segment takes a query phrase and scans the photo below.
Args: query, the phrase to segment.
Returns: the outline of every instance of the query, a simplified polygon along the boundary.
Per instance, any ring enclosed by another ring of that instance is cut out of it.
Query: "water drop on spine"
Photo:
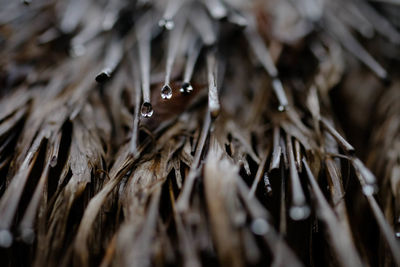
[[[159,27],[162,27],[166,29],[167,30],[172,30],[175,26],[175,24],[173,20],[169,19],[166,19],[164,18],[160,20],[159,21],[158,23]]]
[[[57,156],[53,156],[50,161],[50,165],[51,167],[55,167],[57,164],[57,159],[58,161]]]
[[[266,220],[262,218],[256,218],[251,224],[251,230],[254,234],[259,235],[265,235],[269,230],[269,226]]]
[[[279,113],[280,112],[284,112],[286,110],[286,106],[282,105],[279,105],[278,108]]]
[[[164,99],[171,99],[172,95],[172,91],[171,87],[167,84],[166,85],[165,84],[161,90],[161,97]]]
[[[142,104],[141,111],[141,115],[146,118],[150,118],[153,114],[154,111],[151,104],[149,102],[145,102]]]
[[[33,243],[35,239],[35,234],[33,229],[29,228],[24,228],[21,232],[21,236],[23,241],[27,244],[33,244]]]
[[[298,206],[292,206],[289,211],[289,214],[292,219],[297,221],[306,219],[309,216],[310,212],[310,208],[306,205],[300,205]]]
[[[72,57],[79,57],[85,54],[86,50],[85,46],[81,44],[75,44],[77,45],[73,45],[70,50],[70,53]]]
[[[180,90],[181,93],[190,94],[193,90],[193,88],[190,83],[186,82],[184,82],[181,87]]]
[[[104,83],[105,82],[109,79],[111,78],[111,71],[112,73],[111,69],[107,68],[106,68],[100,72],[96,77],[96,79],[95,77],[96,82],[100,83]]]
[[[364,185],[362,188],[362,190],[364,194],[365,195],[367,196],[372,195],[374,194],[376,190],[375,186],[371,184],[366,184],[368,185]]]
[[[12,245],[13,241],[13,237],[9,230],[0,230],[0,247],[4,248],[8,248]]]

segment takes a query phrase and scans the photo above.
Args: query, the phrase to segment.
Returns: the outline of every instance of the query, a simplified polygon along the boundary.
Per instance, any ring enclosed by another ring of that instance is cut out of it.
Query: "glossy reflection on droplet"
[[[154,111],[151,104],[149,102],[145,102],[142,104],[141,111],[141,115],[146,118],[150,118],[153,114]]]
[[[184,94],[190,94],[193,90],[193,88],[190,83],[184,82],[186,83],[183,83],[180,89],[180,92]]]
[[[171,87],[167,84],[163,86],[161,90],[161,97],[164,99],[171,99],[172,95],[172,91]]]
[[[310,208],[306,205],[302,205],[298,206],[292,206],[289,211],[289,214],[292,219],[297,221],[299,220],[303,220],[307,218],[310,214]]]

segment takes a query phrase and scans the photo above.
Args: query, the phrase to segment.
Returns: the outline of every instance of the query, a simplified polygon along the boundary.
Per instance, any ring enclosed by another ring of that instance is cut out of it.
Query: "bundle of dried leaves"
[[[400,208],[400,82],[399,78],[400,8],[398,0],[371,1],[359,0],[270,0],[266,1],[214,0],[61,1],[53,0],[14,1],[0,0],[0,261],[2,266],[347,266],[400,266]],[[344,138],[343,126],[358,151]]]

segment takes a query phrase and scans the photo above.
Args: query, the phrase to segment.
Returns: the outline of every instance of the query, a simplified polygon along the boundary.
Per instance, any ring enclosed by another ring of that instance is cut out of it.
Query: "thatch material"
[[[396,236],[400,232],[399,101],[398,60],[400,39],[398,13],[400,9],[396,1],[289,1],[185,0],[155,1],[34,1],[25,4],[0,0],[0,262],[5,266],[234,266],[261,265],[284,266],[379,266],[400,265],[400,246]],[[352,141],[346,140],[342,125]]]

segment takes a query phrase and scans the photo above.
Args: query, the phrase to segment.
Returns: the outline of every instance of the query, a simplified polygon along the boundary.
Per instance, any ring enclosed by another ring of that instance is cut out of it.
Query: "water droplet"
[[[213,14],[217,19],[221,19],[225,17],[226,17],[227,13],[226,9],[225,8],[225,7],[219,5],[215,5],[213,9]]]
[[[170,99],[172,96],[172,91],[171,87],[167,84],[163,86],[161,90],[161,97],[164,99]]]
[[[270,183],[269,178],[266,172],[264,175],[264,182],[266,193],[269,196],[273,195],[272,194],[272,188]]]
[[[254,234],[259,235],[265,235],[269,230],[269,226],[265,219],[261,218],[258,218],[254,220],[253,221],[251,224],[251,230]]]
[[[34,229],[28,228],[24,228],[23,230],[22,228],[21,236],[24,242],[28,244],[32,244],[34,242],[35,238],[35,234],[33,230]]]
[[[72,57],[77,57],[81,56],[85,54],[86,50],[85,46],[81,44],[75,44],[77,45],[73,45],[70,50],[70,53]]]
[[[173,29],[175,25],[173,21],[172,20],[168,20],[165,25],[165,28],[168,30],[172,30]]]
[[[11,246],[13,241],[13,238],[10,232],[11,231],[5,230],[0,230],[0,247],[7,248]]]
[[[142,104],[141,111],[141,115],[146,118],[150,118],[153,114],[154,111],[151,104],[149,102],[145,102]]]
[[[50,165],[51,167],[55,167],[57,163],[57,156],[53,156],[50,161]]]
[[[280,105],[278,107],[278,111],[283,112],[286,110],[286,106]]]
[[[108,31],[111,30],[115,23],[117,19],[116,13],[112,12],[108,12],[105,16],[104,21],[103,19],[102,27],[104,31]]]
[[[167,30],[171,30],[173,29],[175,25],[173,20],[169,19],[164,19],[164,18],[160,20],[159,20],[158,24],[160,27],[164,27]]]
[[[111,76],[111,70],[108,68],[105,69],[98,74],[95,79],[98,83],[103,83],[108,80]]]
[[[246,214],[243,212],[237,212],[234,217],[234,222],[236,226],[243,226],[245,224],[246,220]]]
[[[180,90],[181,93],[186,94],[190,94],[193,90],[193,88],[190,83],[184,82],[181,87]]]
[[[309,216],[310,212],[310,208],[306,205],[301,205],[299,206],[292,206],[290,209],[289,214],[292,219],[297,221],[298,220],[303,220],[307,218]]]
[[[370,184],[367,184],[363,186],[362,189],[362,190],[364,194],[365,195],[369,196],[374,194],[375,192],[375,186]]]

